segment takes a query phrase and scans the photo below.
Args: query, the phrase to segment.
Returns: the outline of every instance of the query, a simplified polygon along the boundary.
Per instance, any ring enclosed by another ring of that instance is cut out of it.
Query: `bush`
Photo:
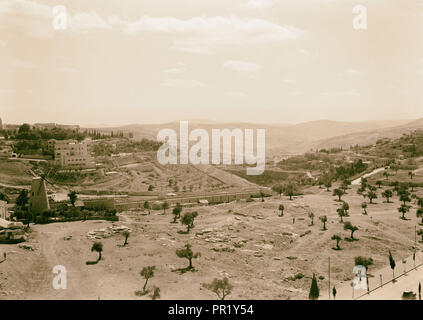
[[[41,215],[33,217],[33,221],[38,224],[45,224],[57,222],[66,222],[86,220],[98,220],[115,221],[119,221],[119,217],[115,215],[117,213],[116,209],[89,210],[85,209],[81,210],[78,208],[73,207],[69,207],[65,205],[61,205],[57,207],[57,208],[45,211]],[[25,216],[22,218],[25,219]]]
[[[20,243],[25,241],[25,239],[21,238],[17,239],[0,239],[0,244],[15,244]]]
[[[405,291],[404,293],[403,291],[402,298],[404,300],[416,300],[416,294],[414,292],[410,291],[409,292]]]

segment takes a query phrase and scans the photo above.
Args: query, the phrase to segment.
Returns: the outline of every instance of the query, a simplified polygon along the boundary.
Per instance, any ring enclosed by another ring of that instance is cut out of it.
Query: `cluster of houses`
[[[86,169],[95,168],[96,164],[90,150],[91,144],[90,138],[80,142],[76,140],[58,140],[52,139],[48,141],[48,150],[52,152],[53,156],[53,162],[65,169]],[[13,152],[12,146],[9,144],[0,145],[0,158],[18,158],[17,154]],[[40,159],[40,161],[46,161],[52,157],[32,155],[30,156],[21,156],[25,159],[32,160]]]
[[[53,160],[55,164],[57,164],[66,169],[84,169],[95,168],[95,164],[94,159],[91,155],[91,140],[87,139],[80,142],[76,140],[58,140],[52,139],[48,141],[48,149],[53,155]],[[77,125],[64,125],[53,123],[34,123],[31,128],[44,129],[60,128],[78,130],[81,128]],[[0,145],[0,157],[13,158],[19,157],[13,152],[12,146],[6,143]],[[20,125],[7,125],[7,129],[18,129]],[[0,130],[6,129],[6,125],[2,124],[2,120],[0,117]],[[38,157],[33,155],[30,158],[47,160],[40,156]],[[2,135],[0,139],[5,139]]]

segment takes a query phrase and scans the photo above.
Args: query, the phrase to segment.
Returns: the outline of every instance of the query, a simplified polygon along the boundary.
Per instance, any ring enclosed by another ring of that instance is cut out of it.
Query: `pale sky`
[[[407,119],[423,117],[423,0],[136,0],[0,0],[0,116],[5,123],[44,122],[89,125],[114,125],[170,121],[184,119],[205,119],[223,121],[290,123],[322,119],[351,121],[384,119]],[[55,30],[52,25],[53,17],[52,7],[65,4],[68,16],[67,30]],[[353,7],[359,4],[367,7],[367,30],[354,30],[353,25]]]

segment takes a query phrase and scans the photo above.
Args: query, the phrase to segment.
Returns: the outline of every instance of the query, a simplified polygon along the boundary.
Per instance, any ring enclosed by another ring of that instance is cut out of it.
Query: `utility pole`
[[[352,292],[352,301],[354,298],[354,286],[353,282],[351,282]]]
[[[413,255],[414,267],[414,270],[416,266],[415,265],[415,258],[417,246],[417,242],[416,237],[417,239],[417,235],[416,224],[415,227],[415,233],[414,231],[415,239],[414,251]]]
[[[367,292],[368,296],[370,294],[369,281],[367,274],[366,272],[366,280]]]
[[[331,292],[330,281],[330,255],[328,258],[328,291],[329,301],[330,299]]]

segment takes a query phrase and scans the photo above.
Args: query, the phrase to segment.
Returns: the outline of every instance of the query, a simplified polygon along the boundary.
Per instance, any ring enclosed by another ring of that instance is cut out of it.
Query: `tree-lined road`
[[[381,285],[380,276],[382,276],[382,280],[383,286],[376,289],[367,294],[367,291],[362,289],[353,291],[349,281],[342,284],[341,286],[337,287],[337,300],[349,300],[353,299],[364,300],[400,300],[404,291],[414,291],[418,300],[418,286],[420,281],[423,286],[423,265],[414,269],[414,263],[411,255],[406,260],[405,266],[402,262],[402,260],[396,260],[395,274],[396,280],[395,284],[391,281],[393,277],[392,270],[389,265],[379,270],[370,270],[369,285],[370,291]],[[416,255],[416,266],[417,266],[423,263],[423,253],[419,252]],[[327,299],[328,293],[322,293],[322,299]],[[408,272],[403,276],[404,270],[404,268]],[[351,278],[353,278],[353,274],[351,274]],[[330,299],[334,299],[332,295]]]
[[[363,175],[356,179],[351,182],[352,185],[359,185],[361,181],[362,178],[366,178],[373,175],[385,170],[385,168],[377,168],[371,172]]]

